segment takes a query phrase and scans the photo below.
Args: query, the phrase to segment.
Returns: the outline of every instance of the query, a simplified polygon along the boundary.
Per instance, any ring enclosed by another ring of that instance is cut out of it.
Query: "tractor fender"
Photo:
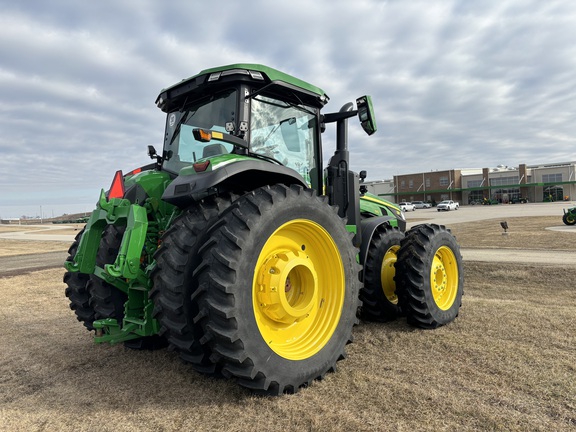
[[[262,186],[282,183],[286,185],[296,184],[308,188],[307,184],[303,177],[292,169],[281,165],[275,165],[267,161],[253,160],[241,160],[219,168],[213,171],[183,175],[179,175],[166,189],[162,196],[162,200],[183,209],[187,207],[194,202],[219,192],[230,191],[235,191],[239,193],[255,189]]]
[[[388,223],[395,218],[391,216],[382,216],[380,217],[373,217],[361,220],[361,239],[360,252],[359,256],[360,264],[363,266],[366,260],[367,255],[369,246],[373,236],[377,229],[382,225]]]
[[[143,205],[149,197],[160,199],[166,184],[170,182],[170,176],[168,172],[154,170],[154,165],[148,165],[132,171],[123,176],[125,184],[125,190],[123,198],[128,200],[133,204]],[[109,198],[109,191],[106,191],[106,197]]]

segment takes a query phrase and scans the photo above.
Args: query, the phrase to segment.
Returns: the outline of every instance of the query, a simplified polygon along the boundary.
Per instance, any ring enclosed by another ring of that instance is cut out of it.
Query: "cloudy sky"
[[[160,90],[206,68],[238,62],[264,63],[322,87],[331,98],[327,110],[334,111],[363,94],[373,95],[379,131],[369,138],[354,121],[349,128],[352,169],[367,169],[369,181],[428,170],[558,162],[576,160],[576,2],[565,0],[327,0],[168,1],[139,0],[84,2],[69,0],[0,1],[0,217],[49,216],[92,210],[100,189],[108,187],[116,169],[129,170],[149,162],[146,154],[147,144],[161,148],[165,117],[153,103]],[[335,146],[332,133],[324,136],[325,155]]]

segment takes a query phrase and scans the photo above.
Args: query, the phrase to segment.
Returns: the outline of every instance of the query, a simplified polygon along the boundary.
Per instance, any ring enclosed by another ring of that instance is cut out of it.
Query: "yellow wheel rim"
[[[447,310],[454,304],[458,289],[458,270],[457,261],[453,252],[449,247],[441,246],[436,252],[432,263],[432,267],[430,273],[430,285],[432,290],[432,294],[435,302],[438,307],[443,310]]]
[[[279,355],[290,360],[301,360],[311,357],[322,349],[330,340],[339,322],[345,297],[345,282],[344,269],[338,248],[329,233],[320,225],[310,220],[298,219],[283,224],[268,238],[258,258],[255,269],[253,284],[253,306],[257,325],[261,335],[270,348]]]
[[[382,262],[380,276],[381,274],[381,285],[385,296],[391,304],[398,304],[398,298],[396,294],[396,285],[394,279],[395,273],[395,269],[394,265],[397,260],[397,253],[400,247],[401,246],[395,245],[387,249]]]

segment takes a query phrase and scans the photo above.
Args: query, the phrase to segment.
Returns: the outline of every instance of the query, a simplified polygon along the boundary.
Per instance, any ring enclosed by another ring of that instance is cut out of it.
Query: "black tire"
[[[563,219],[563,223],[569,226],[576,224],[576,217],[574,214],[570,213],[565,213],[563,216],[562,221]]]
[[[110,318],[116,319],[121,325],[124,314],[124,305],[127,299],[126,294],[95,275],[91,275],[88,284],[92,295],[90,303],[96,313],[96,320]],[[96,258],[96,265],[103,268],[105,264],[112,264],[117,256],[125,229],[125,227],[118,227],[114,225],[108,225],[105,229],[103,233]]]
[[[93,308],[90,304],[90,298],[91,296],[90,289],[87,285],[89,281],[89,275],[77,272],[67,272],[64,273],[63,281],[67,286],[64,293],[70,302],[70,307],[75,313],[78,320],[89,330],[93,330],[93,322],[95,319],[95,312]],[[69,255],[65,261],[72,262],[76,254],[84,230],[81,230],[76,236],[74,241],[68,251]]]
[[[88,283],[88,287],[91,293],[90,304],[94,310],[96,320],[111,318],[116,319],[121,326],[124,316],[124,306],[128,298],[127,294],[98,277],[94,275],[90,275],[90,279]],[[105,264],[112,264],[116,259],[125,230],[125,226],[108,225],[105,229],[102,237],[96,259],[96,265],[103,268]],[[162,348],[167,346],[167,342],[159,335],[155,335],[129,340],[124,342],[124,347],[137,350],[153,350]]]
[[[316,196],[315,192],[296,186],[275,185],[260,188],[238,199],[209,230],[209,237],[200,250],[202,261],[195,274],[198,280],[199,321],[206,332],[203,342],[209,346],[225,377],[236,378],[239,384],[258,393],[274,395],[296,392],[336,368],[336,362],[345,357],[345,345],[350,342],[359,302],[359,267],[356,261],[357,250],[352,244],[352,235],[345,230],[345,223],[323,197]]]
[[[190,363],[197,371],[208,374],[217,373],[215,365],[210,359],[211,352],[206,345],[202,345],[200,341],[204,335],[202,327],[193,323],[199,312],[197,304],[193,298],[197,288],[193,273],[200,261],[198,250],[203,241],[208,227],[217,220],[219,214],[230,205],[237,195],[226,195],[218,197],[210,197],[198,203],[179,216],[163,236],[161,245],[155,255],[156,265],[152,273],[153,287],[149,295],[154,302],[154,316],[161,324],[160,334],[167,339],[170,345],[184,361]]]
[[[401,314],[398,303],[398,298],[396,293],[395,272],[395,266],[398,251],[404,234],[397,228],[384,223],[377,229],[372,238],[369,246],[363,272],[364,276],[364,285],[360,292],[360,298],[362,302],[361,318],[368,321],[375,321],[384,322],[393,320]]]
[[[464,275],[460,250],[455,238],[444,226],[432,224],[425,224],[416,226],[407,232],[397,256],[396,269],[396,281],[400,307],[407,317],[409,323],[420,328],[433,329],[453,321],[458,314],[463,294]]]

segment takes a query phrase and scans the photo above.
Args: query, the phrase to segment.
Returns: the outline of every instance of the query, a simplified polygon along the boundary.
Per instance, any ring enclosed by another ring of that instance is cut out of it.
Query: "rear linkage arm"
[[[115,319],[109,318],[95,321],[93,325],[96,330],[95,343],[109,342],[113,344],[145,336],[156,334],[159,330],[159,324],[152,316],[153,303],[148,299],[148,291],[152,287],[146,269],[142,269],[141,258],[146,242],[149,222],[147,208],[122,198],[112,198],[108,201],[102,189],[97,207],[92,213],[80,242],[74,262],[66,262],[65,266],[68,271],[95,275],[128,295],[122,327]],[[107,264],[102,268],[96,265],[96,258],[104,229],[110,224],[125,225],[126,227],[116,260],[113,264]]]

